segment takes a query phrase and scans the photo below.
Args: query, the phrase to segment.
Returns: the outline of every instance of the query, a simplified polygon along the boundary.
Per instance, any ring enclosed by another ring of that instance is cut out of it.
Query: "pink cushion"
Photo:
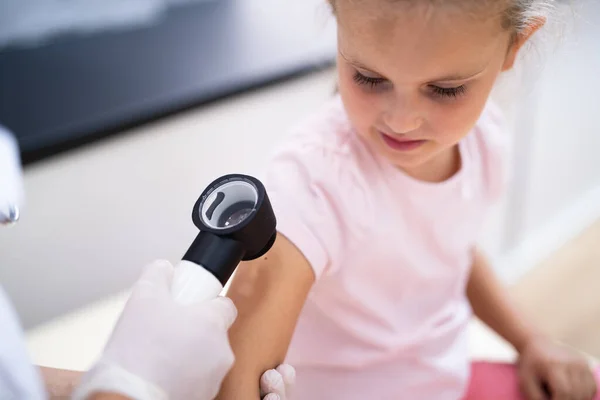
[[[472,372],[470,385],[465,400],[475,400],[479,399],[492,400],[527,400],[520,394],[516,365],[505,363],[477,362],[472,364]],[[595,374],[600,387],[600,368],[596,368]],[[600,393],[598,393],[594,400],[600,400]]]

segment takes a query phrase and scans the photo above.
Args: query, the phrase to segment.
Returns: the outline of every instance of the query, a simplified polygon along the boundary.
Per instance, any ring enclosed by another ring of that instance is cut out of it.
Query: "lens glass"
[[[242,201],[241,202],[235,203],[231,205],[225,210],[221,214],[217,222],[217,228],[229,228],[237,225],[241,223],[251,214],[254,209],[254,202]]]
[[[244,209],[232,214],[225,222],[223,227],[227,227],[234,226],[244,221],[248,215],[252,212],[252,209]]]

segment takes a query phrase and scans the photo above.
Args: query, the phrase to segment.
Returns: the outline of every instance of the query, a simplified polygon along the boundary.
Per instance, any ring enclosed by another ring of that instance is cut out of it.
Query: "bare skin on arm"
[[[480,249],[474,248],[473,253],[473,264],[467,288],[467,295],[475,315],[512,345],[519,353],[532,337],[540,334],[531,326],[513,303],[506,289],[497,277],[488,260]]]
[[[39,367],[41,372],[42,377],[45,383],[45,387],[47,391],[50,400],[63,400],[70,399],[75,387],[77,387],[83,374],[83,372],[44,367]]]
[[[239,266],[228,293],[238,308],[238,317],[230,332],[230,339],[236,359],[234,366],[225,380],[218,397],[219,400],[260,400],[259,379],[264,372],[284,362],[286,355],[298,318],[315,278],[312,268],[301,252],[284,235],[279,235],[270,253],[260,259],[245,263]]]
[[[104,393],[99,393],[95,395],[94,395],[89,399],[92,400],[131,400],[130,398],[120,395],[116,394]]]

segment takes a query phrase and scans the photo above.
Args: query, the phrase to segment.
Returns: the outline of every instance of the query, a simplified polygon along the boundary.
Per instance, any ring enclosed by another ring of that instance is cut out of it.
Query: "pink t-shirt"
[[[504,165],[505,136],[501,114],[493,104],[488,104],[475,128],[459,145],[462,162],[460,171],[447,181],[437,184],[421,182],[409,177],[366,146],[352,129],[339,96],[334,98],[319,112],[299,127],[276,152],[269,166],[265,183],[278,219],[278,230],[300,249],[314,269],[317,279],[300,316],[287,359],[297,369],[298,377],[294,400],[336,400],[459,399],[467,387],[469,371],[466,327],[472,313],[464,292],[471,261],[471,251],[479,237],[486,212],[502,192],[505,180]]]

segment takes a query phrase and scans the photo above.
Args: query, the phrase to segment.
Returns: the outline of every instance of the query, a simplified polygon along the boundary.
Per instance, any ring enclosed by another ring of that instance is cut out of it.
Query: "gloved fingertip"
[[[284,382],[287,386],[296,384],[295,383],[296,377],[296,372],[294,368],[290,365],[288,364],[283,364],[276,368],[276,370],[281,374],[282,377]]]
[[[261,377],[260,384],[262,392],[265,393],[277,394],[277,395],[285,393],[285,384],[282,375],[276,370],[272,369],[265,372]]]
[[[271,393],[264,397],[263,400],[281,400],[280,396],[276,394]]]
[[[147,265],[144,270],[142,274],[142,278],[149,278],[151,279],[159,277],[168,276],[172,276],[174,269],[173,265],[167,260],[158,259]]]
[[[151,266],[155,266],[156,268],[160,268],[168,270],[173,270],[174,268],[173,264],[169,261],[165,259],[157,259],[150,264]]]

